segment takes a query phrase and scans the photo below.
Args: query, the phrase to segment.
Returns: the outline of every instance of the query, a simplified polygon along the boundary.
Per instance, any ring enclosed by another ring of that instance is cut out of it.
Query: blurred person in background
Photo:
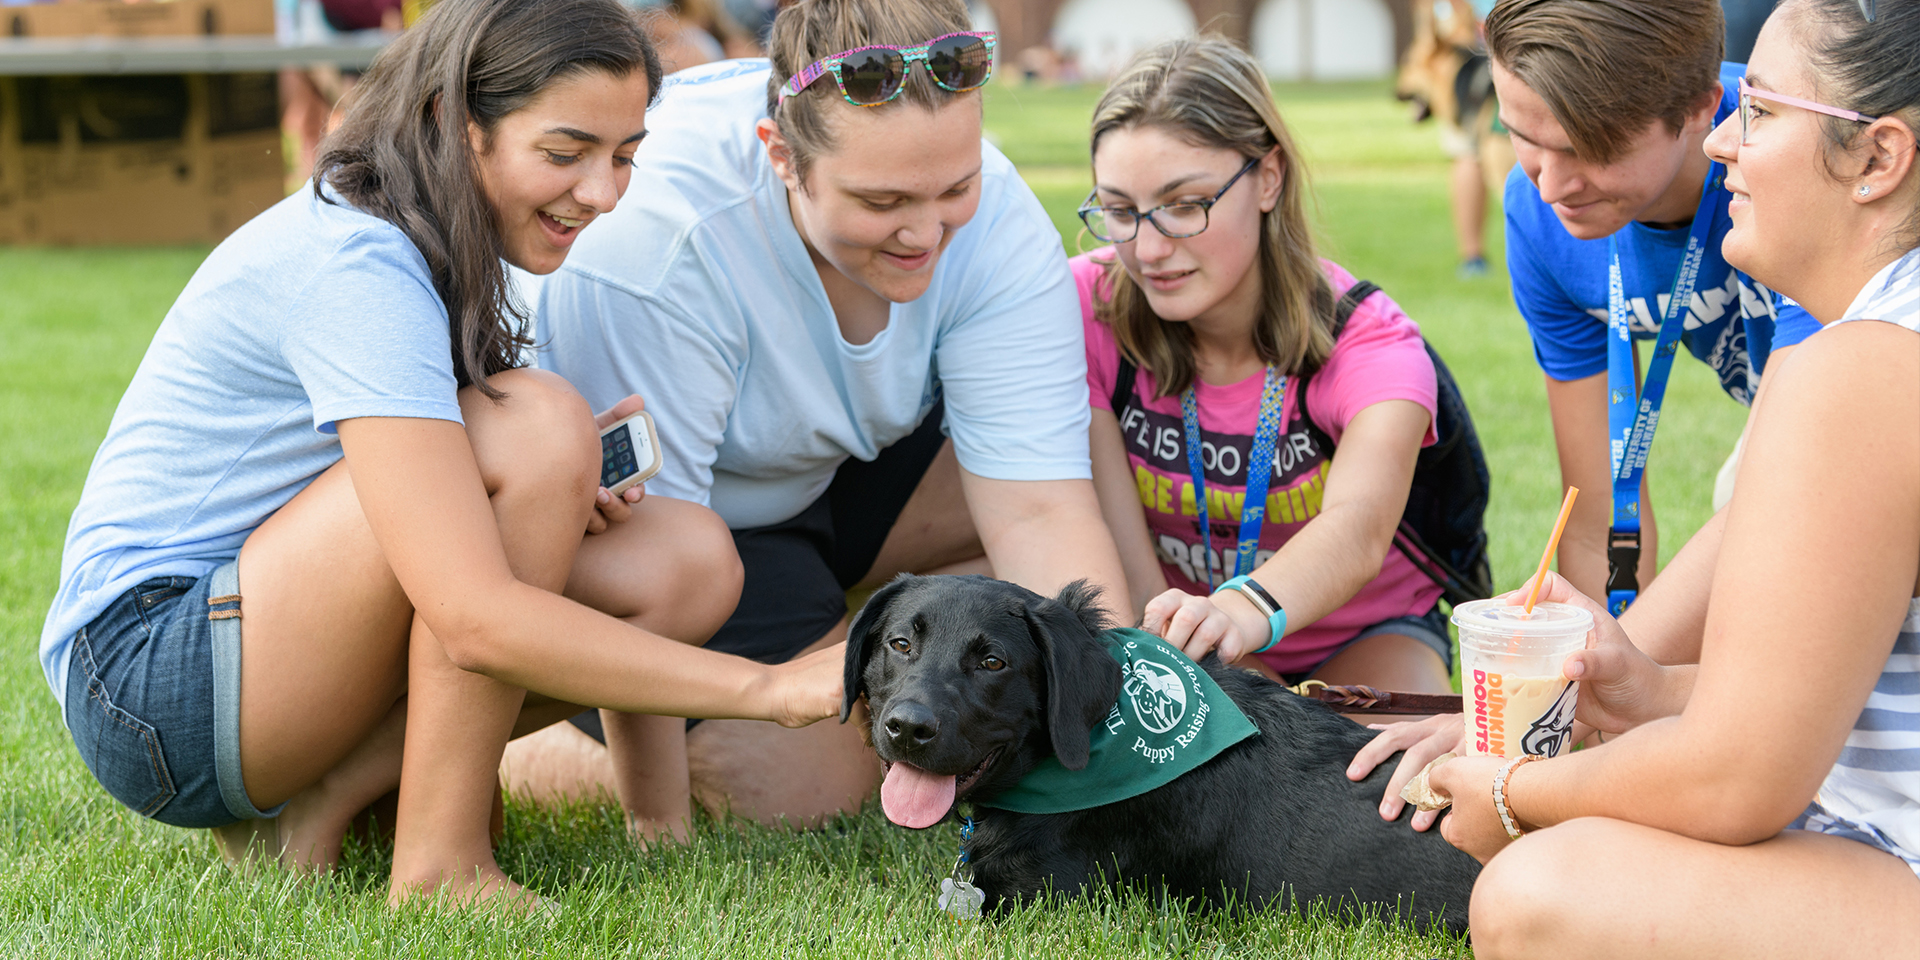
[[[631,6],[643,13],[643,18],[660,51],[664,67],[669,73],[721,59],[732,57],[761,55],[759,47],[731,18],[718,0],[624,0]]]
[[[1775,5],[1775,0],[1721,0],[1721,5],[1726,19],[1727,59],[1734,62],[1747,62],[1759,32]]]
[[[1452,160],[1449,191],[1461,278],[1474,278],[1486,275],[1484,235],[1488,193],[1503,184],[1514,162],[1511,145],[1498,123],[1490,72],[1480,32],[1480,21],[1493,6],[1493,0],[1437,0],[1414,3],[1414,39],[1402,59],[1395,94],[1416,104],[1416,122],[1434,116],[1440,120],[1442,148]]]
[[[331,64],[316,64],[305,67],[284,67],[278,72],[283,131],[295,146],[289,159],[288,182],[289,192],[310,177],[319,143],[336,122],[338,109],[358,79],[360,71],[343,71]],[[373,30],[399,31],[404,25],[403,0],[319,0],[326,26],[341,32]]]
[[[404,0],[320,0],[321,9],[329,26],[336,31],[347,32],[366,30],[399,31],[404,25]]]
[[[792,0],[720,0],[726,13],[741,30],[745,40],[762,52],[756,53],[738,53],[733,56],[755,56],[764,55],[765,47],[776,16],[783,7],[791,4]]]

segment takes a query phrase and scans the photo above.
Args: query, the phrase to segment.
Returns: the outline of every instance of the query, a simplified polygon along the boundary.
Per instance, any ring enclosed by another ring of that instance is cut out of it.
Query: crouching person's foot
[[[244,871],[258,868],[264,865],[278,865],[282,847],[278,834],[278,820],[271,818],[245,820],[209,829],[222,858],[231,866]]]
[[[689,841],[691,831],[687,819],[656,819],[641,815],[627,809],[625,818],[628,832],[633,841],[644,851],[652,850],[659,846],[682,846]]]
[[[535,916],[551,914],[556,909],[552,903],[512,881],[489,859],[486,863],[473,865],[467,869],[451,870],[436,876],[403,878],[397,871],[390,882],[389,905],[396,908],[404,904],[420,904],[457,909],[479,908],[485,910],[497,910],[507,916]]]
[[[301,873],[325,873],[339,862],[346,833],[357,810],[335,803],[319,785],[292,798],[275,817],[244,820],[210,830],[223,857],[230,865],[244,870],[273,866]]]
[[[339,862],[346,832],[357,809],[349,809],[327,793],[323,782],[291,798],[274,817],[243,820],[210,830],[219,850],[228,864],[245,871],[271,866],[305,874],[325,873]]]

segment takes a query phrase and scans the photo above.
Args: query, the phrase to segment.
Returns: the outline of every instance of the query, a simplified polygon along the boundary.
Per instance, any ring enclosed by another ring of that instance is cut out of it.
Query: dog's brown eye
[[[1002,660],[995,656],[988,656],[981,661],[981,666],[985,669],[991,671],[998,671],[1004,668],[1007,664]]]
[[[911,641],[906,638],[896,638],[888,642],[889,646],[894,650],[903,654],[911,652],[912,646]]]

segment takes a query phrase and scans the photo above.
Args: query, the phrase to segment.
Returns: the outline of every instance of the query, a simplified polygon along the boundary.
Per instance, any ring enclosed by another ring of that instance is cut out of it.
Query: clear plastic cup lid
[[[1463,628],[1521,637],[1534,636],[1562,636],[1572,633],[1584,635],[1593,626],[1593,615],[1586,610],[1565,604],[1546,602],[1536,603],[1530,615],[1523,605],[1510,604],[1501,597],[1472,601],[1455,607],[1451,619],[1454,624]]]

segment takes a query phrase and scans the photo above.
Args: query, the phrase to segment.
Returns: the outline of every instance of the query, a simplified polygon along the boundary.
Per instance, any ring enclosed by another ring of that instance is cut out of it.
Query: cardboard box
[[[273,34],[275,30],[273,0],[63,0],[53,3],[0,7],[0,21],[6,35],[17,37],[65,37],[88,36],[137,37],[167,36]]]
[[[284,197],[284,174],[278,118],[276,78],[270,73],[164,76],[0,77],[0,244],[118,244],[213,243]]]

